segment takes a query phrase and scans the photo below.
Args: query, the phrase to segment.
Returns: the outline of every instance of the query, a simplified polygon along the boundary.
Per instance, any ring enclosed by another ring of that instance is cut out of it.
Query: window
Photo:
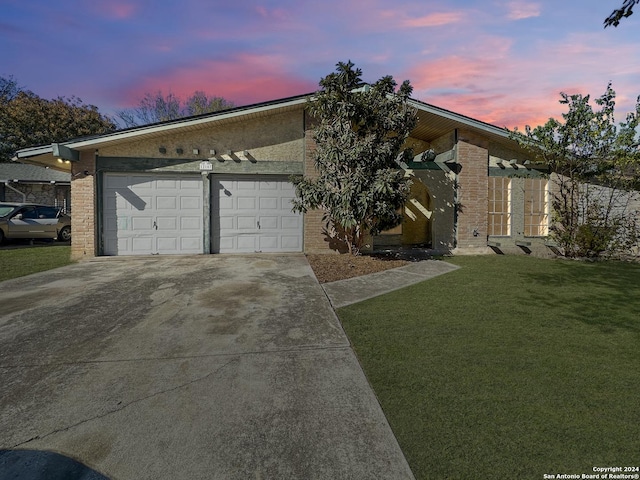
[[[38,218],[54,219],[58,217],[58,209],[55,207],[38,207]]]
[[[501,177],[489,177],[488,200],[488,235],[493,236],[509,236],[511,225],[511,182],[509,178]]]
[[[23,214],[22,215],[22,219],[37,219],[38,217],[37,212],[35,207],[26,207],[22,209],[17,213]]]
[[[549,217],[548,180],[544,179],[526,179],[524,189],[524,236],[548,236]]]

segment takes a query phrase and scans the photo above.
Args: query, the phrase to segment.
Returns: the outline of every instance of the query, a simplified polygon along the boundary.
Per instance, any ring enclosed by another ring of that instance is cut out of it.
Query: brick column
[[[488,151],[489,143],[487,139],[471,131],[459,130],[457,144],[457,158],[459,166],[458,183],[458,201],[459,207],[457,217],[457,241],[456,250],[458,253],[488,250],[487,243],[488,166]]]
[[[95,156],[93,151],[80,152],[80,161],[71,163],[71,228],[72,232],[71,249],[71,259],[79,260],[96,256],[96,211],[95,192],[96,184],[95,180],[96,170]],[[84,171],[89,172],[86,176]]]
[[[305,253],[327,253],[329,252],[327,243],[322,232],[323,222],[322,224],[323,211],[318,209],[316,210],[309,210],[304,216],[304,249]],[[312,179],[317,178],[319,174],[315,167],[314,158],[316,147],[316,143],[313,137],[313,129],[308,128],[305,132],[304,145],[304,176]]]

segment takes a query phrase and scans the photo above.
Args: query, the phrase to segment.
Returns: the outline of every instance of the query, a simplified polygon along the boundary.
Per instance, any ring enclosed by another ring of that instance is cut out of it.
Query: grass
[[[639,466],[640,462],[640,265],[617,263],[591,263],[510,256],[458,257],[449,261],[463,267],[452,273],[361,303],[339,309],[338,314],[417,479],[541,479],[546,474],[593,474],[593,466]]]
[[[0,250],[0,281],[11,279],[67,265],[71,263],[70,256],[70,246],[66,245],[52,245],[48,246],[43,246],[19,248],[13,248]]]

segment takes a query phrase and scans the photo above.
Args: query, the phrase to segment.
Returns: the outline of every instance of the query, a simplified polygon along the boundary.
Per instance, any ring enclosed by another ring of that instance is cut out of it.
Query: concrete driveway
[[[412,475],[336,317],[303,255],[207,256],[101,259],[0,283],[0,478],[204,479],[412,479]]]

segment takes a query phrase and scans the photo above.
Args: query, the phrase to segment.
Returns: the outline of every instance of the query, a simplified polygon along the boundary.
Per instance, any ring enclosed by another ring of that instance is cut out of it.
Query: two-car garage
[[[245,175],[211,176],[210,180],[200,175],[166,174],[130,174],[104,173],[102,188],[102,253],[106,255],[189,254],[205,253],[302,252],[303,215],[291,212],[291,200],[295,197],[294,186],[284,177],[267,175],[253,176]]]

